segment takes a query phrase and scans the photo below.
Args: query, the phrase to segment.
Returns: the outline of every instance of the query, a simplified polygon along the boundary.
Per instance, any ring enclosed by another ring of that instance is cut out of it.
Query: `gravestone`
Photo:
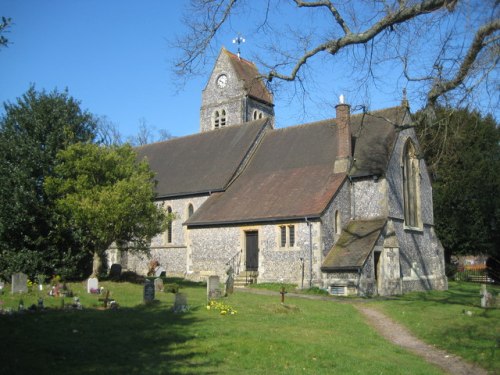
[[[27,282],[28,279],[26,274],[20,272],[12,275],[12,281],[11,285],[12,289],[12,293],[28,293]]]
[[[121,276],[122,268],[123,267],[119,264],[115,263],[116,264],[112,264],[109,273],[109,278],[112,280],[119,280]]]
[[[485,284],[482,284],[481,289],[481,293],[480,291],[481,297],[481,307],[483,308],[487,308],[492,307],[492,294],[487,291],[486,286]]]
[[[231,266],[227,272],[227,276],[228,275],[225,285],[225,294],[226,296],[232,294],[234,291],[234,273],[232,268]]]
[[[219,276],[209,276],[207,284],[207,299],[209,300],[214,299],[221,298],[222,295],[220,287],[220,281]]]
[[[91,294],[93,290],[96,294],[99,289],[98,279],[96,278],[89,278],[87,282],[87,292]]]
[[[143,297],[144,303],[150,303],[154,301],[155,297],[155,288],[154,283],[150,280],[146,279],[144,286]]]
[[[164,288],[164,284],[162,279],[161,278],[157,278],[154,280],[154,284],[155,290],[157,293],[158,291],[163,292]]]
[[[176,293],[175,296],[173,309],[172,309],[174,313],[181,313],[189,311],[189,307],[187,301],[187,297],[185,294],[181,293]]]

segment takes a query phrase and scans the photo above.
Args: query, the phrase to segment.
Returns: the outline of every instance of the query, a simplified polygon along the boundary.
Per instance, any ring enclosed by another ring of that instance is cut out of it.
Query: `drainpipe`
[[[312,224],[306,217],[305,220],[306,223],[309,228],[309,277],[309,288],[313,287],[312,286],[312,277],[313,279],[312,272],[312,263],[313,259],[312,250]]]

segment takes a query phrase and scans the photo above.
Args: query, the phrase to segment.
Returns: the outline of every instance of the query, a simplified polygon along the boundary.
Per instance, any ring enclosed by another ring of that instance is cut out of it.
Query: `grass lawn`
[[[443,374],[440,370],[428,364],[421,359],[385,341],[367,325],[354,307],[349,304],[287,297],[284,305],[280,304],[280,296],[267,296],[244,293],[236,293],[222,301],[238,312],[234,315],[221,315],[219,311],[206,309],[206,286],[186,282],[179,291],[187,295],[190,312],[178,314],[171,313],[174,297],[171,293],[157,293],[158,302],[147,306],[142,304],[142,286],[129,283],[103,283],[103,286],[111,291],[111,295],[120,305],[119,310],[100,310],[95,308],[102,305],[97,296],[86,293],[84,284],[70,284],[70,288],[78,295],[85,309],[81,311],[64,311],[59,308],[52,308],[47,311],[0,316],[0,373],[19,374],[225,374],[373,374]],[[403,305],[410,321],[418,321],[418,309],[406,308],[414,303],[426,307],[426,300],[413,293],[410,298],[374,303],[391,313]],[[423,310],[424,322],[431,319],[426,317],[429,313],[446,314],[447,307],[433,300],[437,294],[431,293],[429,302],[436,310]],[[5,292],[0,298],[4,307],[17,307],[20,296]],[[61,298],[43,296],[45,306],[61,307]],[[23,302],[27,306],[39,299],[35,292],[23,296]],[[498,318],[497,311],[490,311],[486,319]],[[459,314],[453,317],[458,324],[464,317]],[[482,312],[478,309],[472,319],[477,319]],[[69,304],[72,299],[67,298],[65,304]],[[474,339],[470,345],[475,348]]]
[[[480,304],[480,284],[449,282],[449,291],[441,292],[420,292],[410,293],[390,301],[378,301],[374,305],[397,321],[406,325],[416,336],[449,352],[456,354],[470,362],[474,362],[493,373],[500,374],[500,309],[481,309]],[[495,295],[500,294],[500,287],[488,286],[488,290]]]

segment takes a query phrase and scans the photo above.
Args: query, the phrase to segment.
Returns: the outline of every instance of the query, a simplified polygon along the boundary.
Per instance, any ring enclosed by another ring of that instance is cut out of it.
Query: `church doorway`
[[[246,231],[245,234],[245,238],[246,260],[246,271],[258,271],[258,260],[259,262],[258,255],[259,251],[258,246],[258,231]]]

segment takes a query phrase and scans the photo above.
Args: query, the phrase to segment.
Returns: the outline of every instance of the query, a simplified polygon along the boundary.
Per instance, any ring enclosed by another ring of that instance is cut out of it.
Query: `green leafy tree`
[[[78,269],[79,256],[76,255],[78,246],[72,233],[57,226],[59,219],[53,208],[53,204],[43,189],[44,180],[53,173],[57,153],[75,143],[92,141],[94,137],[95,123],[93,116],[80,108],[79,102],[69,96],[67,92],[38,92],[31,86],[28,91],[14,103],[4,103],[5,114],[0,118],[0,205],[0,269],[3,276],[7,278],[12,272],[23,271],[32,276],[39,272],[48,273],[55,272],[69,274]]]
[[[437,108],[434,126],[425,126],[424,121],[416,121],[423,154],[433,178],[433,194],[436,229],[446,251],[447,259],[453,254],[487,254],[499,258],[500,192],[500,128],[491,116],[482,117],[477,111],[472,112],[465,109]],[[417,120],[422,120],[424,116],[420,113]]]
[[[105,147],[93,144],[75,144],[60,152],[54,176],[47,179],[45,185],[47,191],[55,201],[58,212],[65,218],[65,226],[78,234],[82,247],[82,251],[93,255],[93,275],[99,274],[104,253],[114,242],[133,251],[147,251],[151,238],[165,230],[167,222],[165,212],[154,203],[155,191],[154,174],[145,161],[140,162],[130,145]]]

